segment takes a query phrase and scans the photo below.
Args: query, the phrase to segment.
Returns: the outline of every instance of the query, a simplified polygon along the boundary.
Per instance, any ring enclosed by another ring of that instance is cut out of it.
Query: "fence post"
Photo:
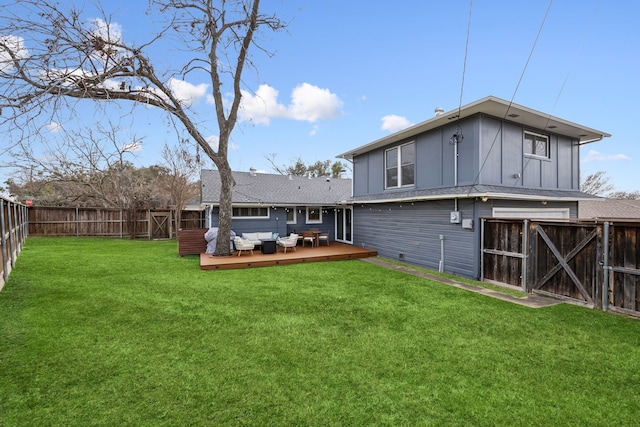
[[[610,242],[609,237],[610,222],[604,222],[604,231],[603,254],[603,267],[602,302],[602,311],[608,311],[608,302],[609,280],[609,246]]]
[[[8,268],[9,270],[8,261],[8,251],[6,246],[5,223],[5,209],[4,207],[5,203],[4,199],[0,198],[0,247],[2,254],[1,254],[3,266],[2,271],[3,275],[3,279],[2,284],[6,283],[8,276]]]
[[[13,224],[16,220],[12,220],[12,204],[8,202],[7,207],[7,217],[6,221],[8,225],[9,237],[9,242],[10,258],[11,268],[15,267],[15,255],[17,251],[15,239],[15,233],[14,229]]]
[[[75,208],[76,228],[76,237],[79,237],[79,212],[78,207]]]

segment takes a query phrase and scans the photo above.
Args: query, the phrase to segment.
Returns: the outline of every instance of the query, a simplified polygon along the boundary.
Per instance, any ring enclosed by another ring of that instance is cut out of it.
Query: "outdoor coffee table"
[[[261,252],[264,254],[272,254],[276,252],[276,240],[274,239],[261,239]]]

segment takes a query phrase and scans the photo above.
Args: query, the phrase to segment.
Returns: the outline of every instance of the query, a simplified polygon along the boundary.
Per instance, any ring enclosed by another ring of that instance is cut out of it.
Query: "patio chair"
[[[293,248],[294,252],[296,250],[296,246],[298,241],[298,234],[292,233],[287,237],[285,238],[278,238],[277,241],[278,246],[279,246],[283,248],[286,254],[287,248]]]
[[[319,247],[322,242],[325,242],[328,247],[329,245],[329,232],[320,232],[317,237],[317,242]]]
[[[310,242],[312,247],[315,245],[315,236],[313,232],[309,230],[310,231],[305,231],[302,233],[303,239],[303,246],[304,246],[306,242]]]
[[[243,239],[238,236],[234,238],[234,242],[235,248],[238,253],[239,257],[243,251],[250,251],[252,256],[253,254],[253,250],[255,246],[253,242]]]

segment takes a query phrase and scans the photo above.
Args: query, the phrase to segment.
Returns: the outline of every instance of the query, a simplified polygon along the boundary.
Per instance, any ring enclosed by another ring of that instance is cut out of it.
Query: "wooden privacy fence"
[[[482,253],[481,280],[504,283],[521,287],[524,291],[552,296],[587,305],[594,308],[640,316],[640,222],[580,220],[544,221],[521,219],[482,219]]]
[[[83,236],[116,237],[120,238],[129,237],[145,239],[166,239],[173,238],[177,235],[174,223],[174,212],[170,210],[151,210],[147,209],[131,210],[100,208],[34,207],[30,207],[28,212],[29,222],[29,234],[33,236]],[[181,228],[187,229],[204,227],[204,213],[200,211],[181,211]]]
[[[27,223],[28,220],[27,207],[19,203],[0,197],[0,244],[2,264],[0,266],[1,271],[0,282],[0,290],[2,289],[9,275],[15,264],[17,257],[21,251],[28,232]]]

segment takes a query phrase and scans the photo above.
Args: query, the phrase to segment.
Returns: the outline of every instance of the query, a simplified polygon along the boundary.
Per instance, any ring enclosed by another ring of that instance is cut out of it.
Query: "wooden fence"
[[[30,207],[28,211],[28,220],[29,234],[33,236],[92,236],[145,239],[171,239],[177,236],[174,223],[174,212],[170,210],[132,210],[100,208],[69,208],[47,207]],[[200,211],[182,211],[180,229],[204,228],[204,213]]]
[[[15,265],[17,257],[21,251],[28,232],[27,227],[28,215],[26,206],[4,198],[0,196],[0,247],[2,263],[0,267],[1,274],[0,279],[0,290],[2,289],[11,271]]]
[[[482,225],[482,279],[518,286],[525,291],[553,296],[599,309],[640,316],[640,222],[576,220],[548,221],[513,219],[484,219]]]

